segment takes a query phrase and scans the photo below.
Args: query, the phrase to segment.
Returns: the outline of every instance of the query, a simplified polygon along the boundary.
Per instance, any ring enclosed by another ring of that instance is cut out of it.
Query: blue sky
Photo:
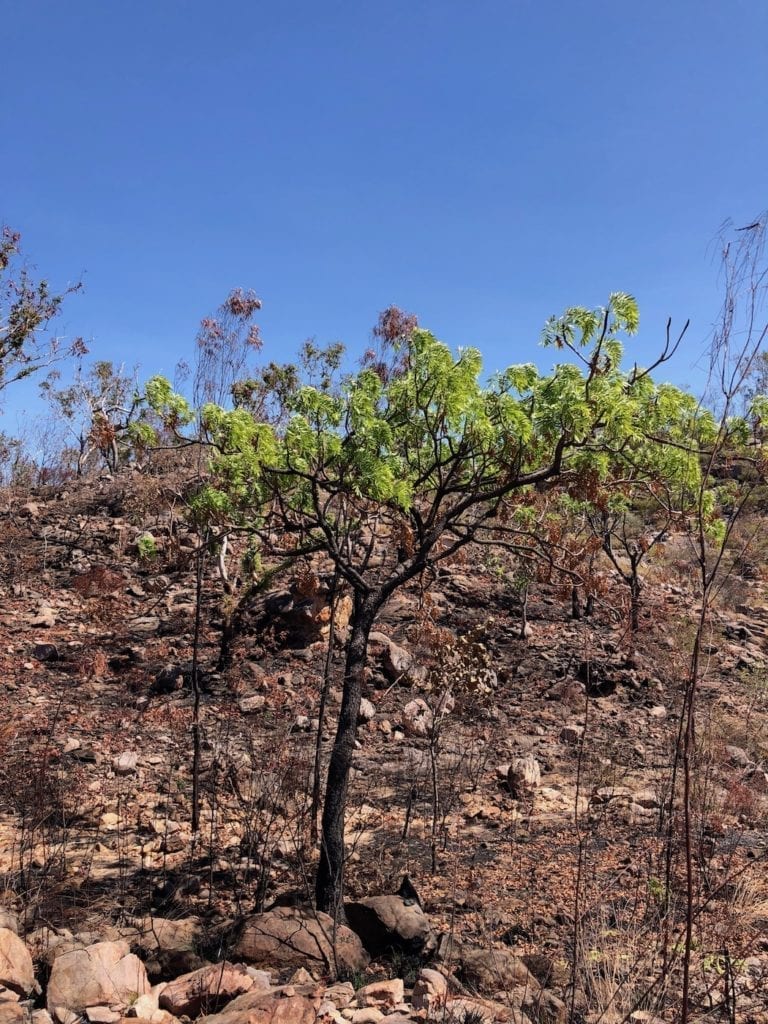
[[[85,292],[68,300],[60,330],[90,339],[94,356],[140,363],[146,375],[192,357],[196,324],[235,286],[252,287],[264,301],[261,323],[268,358],[288,358],[307,336],[363,351],[378,311],[392,302],[419,314],[422,323],[452,345],[478,345],[489,369],[548,356],[535,348],[544,319],[569,304],[601,305],[611,290],[631,290],[641,303],[642,336],[633,352],[641,361],[659,345],[667,316],[693,320],[687,346],[668,375],[695,384],[694,365],[718,306],[716,232],[724,218],[746,224],[768,205],[768,4],[763,0],[648,0],[644,4],[593,0],[414,0],[410,3],[170,0],[71,0],[0,0],[4,83],[0,108],[0,219],[22,231],[28,258],[56,285],[83,276]],[[5,429],[26,398],[8,394]]]

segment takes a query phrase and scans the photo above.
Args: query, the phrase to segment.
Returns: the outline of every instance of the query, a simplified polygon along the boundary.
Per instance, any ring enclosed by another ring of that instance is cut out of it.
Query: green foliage
[[[151,378],[145,385],[145,395],[148,405],[161,419],[165,425],[174,430],[187,425],[194,420],[195,415],[188,402],[180,395],[174,392],[169,381],[164,377],[157,375]]]
[[[428,331],[414,326],[395,340],[396,372],[383,373],[367,364],[335,383],[342,349],[304,351],[300,367],[271,365],[261,376],[260,418],[253,402],[229,410],[209,402],[200,412],[200,427],[213,448],[208,485],[193,500],[195,517],[222,524],[227,519],[257,527],[265,521],[265,508],[279,495],[283,515],[321,543],[348,518],[351,500],[359,521],[375,507],[404,515],[418,533],[424,524],[457,519],[468,529],[475,508],[525,484],[527,477],[550,465],[562,475],[610,484],[611,480],[657,482],[674,491],[676,506],[692,516],[701,474],[699,451],[717,436],[715,420],[692,396],[668,384],[656,384],[647,372],[622,370],[623,337],[636,333],[640,321],[634,298],[615,292],[602,309],[571,308],[545,325],[543,345],[572,351],[575,363],[559,363],[546,375],[530,363],[511,366],[485,380],[479,350],[470,347],[454,353]],[[145,388],[150,407],[177,430],[194,420],[192,409],[164,378],[154,377]],[[263,413],[270,405],[262,386],[269,378],[279,390],[279,416]],[[533,514],[522,507],[515,512],[521,524]]]
[[[152,561],[156,558],[158,553],[156,541],[152,534],[148,533],[143,533],[137,540],[137,547],[139,559],[144,562],[148,562]]]

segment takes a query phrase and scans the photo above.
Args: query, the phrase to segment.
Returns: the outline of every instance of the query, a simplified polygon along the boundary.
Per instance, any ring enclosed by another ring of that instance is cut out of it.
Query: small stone
[[[376,714],[376,709],[372,702],[366,698],[361,698],[360,707],[358,714],[358,723],[366,723],[373,720]]]
[[[447,980],[440,972],[430,968],[422,968],[413,989],[412,1000],[413,1007],[418,1010],[434,1010],[445,1004],[448,996],[448,985]]]
[[[561,729],[560,736],[560,741],[565,744],[574,746],[580,743],[584,733],[583,727],[577,724],[567,724]]]
[[[258,695],[242,698],[238,703],[238,707],[241,713],[246,714],[254,714],[263,711],[266,706],[267,698],[263,695]]]
[[[56,623],[56,615],[53,609],[47,603],[43,603],[39,607],[35,615],[29,619],[29,624],[34,627],[45,628],[52,628]]]
[[[121,1014],[115,1011],[110,1010],[108,1006],[95,1006],[85,1008],[85,1017],[93,1024],[116,1024],[121,1018]]]
[[[32,655],[35,660],[44,663],[57,661],[59,658],[59,653],[55,644],[51,643],[39,643],[34,646],[32,650]]]
[[[138,754],[134,751],[127,750],[118,755],[112,762],[113,770],[119,775],[126,775],[136,773],[138,762]]]
[[[358,1005],[362,1007],[371,1006],[393,1008],[403,1001],[404,995],[404,985],[402,979],[396,978],[389,980],[374,982],[365,986],[359,990],[356,997]]]

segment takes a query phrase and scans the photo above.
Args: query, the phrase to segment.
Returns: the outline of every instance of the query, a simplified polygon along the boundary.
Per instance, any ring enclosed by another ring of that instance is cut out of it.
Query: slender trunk
[[[222,672],[226,671],[232,666],[234,642],[238,634],[237,619],[238,605],[233,601],[232,607],[225,607],[223,611],[222,628],[217,667],[217,671]]]
[[[318,818],[321,800],[321,774],[322,740],[327,699],[332,677],[333,650],[335,638],[336,599],[338,583],[338,573],[335,573],[330,588],[329,599],[330,613],[328,643],[324,668],[324,673],[318,712],[318,725],[315,746],[311,808],[310,818],[311,836],[311,841],[314,847],[318,840]]]
[[[580,620],[582,616],[581,609],[578,587],[573,586],[571,593],[571,609],[572,619],[576,620]]]
[[[521,595],[521,610],[520,639],[525,641],[528,622],[528,607],[529,587],[526,585],[523,589]]]
[[[200,766],[201,754],[200,717],[199,650],[201,626],[203,574],[206,543],[200,545],[197,557],[195,614],[193,638],[191,679],[193,694],[193,710],[191,731],[193,748],[191,829],[193,833],[198,833],[200,825]]]
[[[682,755],[683,783],[683,812],[686,904],[685,911],[685,930],[682,963],[683,968],[681,1022],[685,1024],[689,1019],[689,1002],[693,933],[695,886],[692,837],[693,827],[692,793],[693,789],[693,763],[696,745],[695,734],[696,712],[696,699],[700,673],[701,646],[707,619],[709,594],[706,576],[704,574],[704,592],[692,652],[690,672],[684,698],[684,712],[685,720]]]
[[[331,915],[336,920],[343,920],[344,825],[348,785],[361,699],[369,637],[378,608],[373,600],[356,594],[354,620],[347,650],[342,700],[336,734],[330,758],[322,820],[320,859],[316,883],[316,899],[317,909]]]
[[[633,566],[630,582],[631,616],[631,628],[634,633],[639,629],[640,607],[641,583],[635,566]]]
[[[594,611],[594,594],[589,594],[586,600],[584,613],[585,617],[589,617],[593,615]]]

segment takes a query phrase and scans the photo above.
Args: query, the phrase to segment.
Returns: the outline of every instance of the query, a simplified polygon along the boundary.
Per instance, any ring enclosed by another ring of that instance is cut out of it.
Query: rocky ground
[[[531,595],[529,636],[519,639],[519,605],[496,567],[472,559],[449,566],[424,594],[417,588],[392,600],[374,638],[348,811],[347,929],[313,912],[309,901],[316,858],[310,809],[312,769],[329,618],[321,593],[300,601],[290,578],[280,580],[258,605],[227,673],[215,673],[222,595],[212,561],[205,575],[201,661],[204,672],[201,830],[191,831],[191,654],[195,615],[194,541],[161,485],[136,475],[2,499],[0,558],[0,1020],[108,1024],[129,1016],[164,1024],[201,1017],[224,1024],[326,1020],[591,1021],[677,1020],[683,898],[680,823],[668,813],[674,743],[697,599],[683,551],[672,543],[649,567],[641,631],[628,635],[621,586],[613,586],[590,618],[570,619],[570,602],[551,588],[537,585]],[[705,642],[706,665],[699,698],[694,850],[697,868],[694,983],[696,1020],[768,1021],[768,704],[766,587],[758,572],[729,579]],[[339,702],[345,606],[343,599],[322,753],[327,756]],[[142,559],[136,541],[149,531],[157,551]],[[471,680],[452,668],[468,658],[481,667]]]

